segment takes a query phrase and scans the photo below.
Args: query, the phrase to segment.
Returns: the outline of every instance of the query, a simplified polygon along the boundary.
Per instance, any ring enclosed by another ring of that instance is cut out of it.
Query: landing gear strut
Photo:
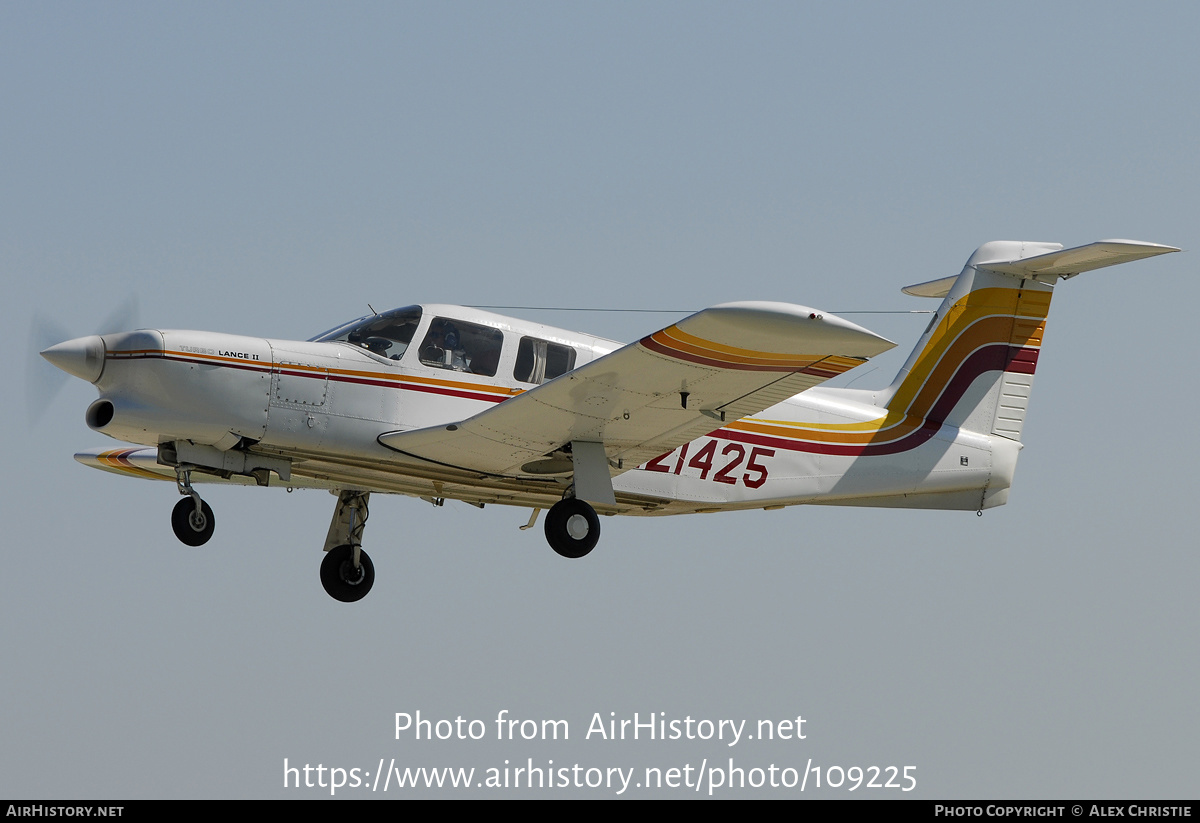
[[[600,526],[598,516],[590,504],[577,498],[571,497],[559,501],[548,511],[544,526],[546,538],[550,545],[559,555],[569,558],[580,558],[588,554],[597,543],[600,535]]]
[[[374,583],[374,570],[372,560],[361,548],[362,536],[368,515],[369,492],[341,491],[338,495],[338,500],[325,543],[326,556],[322,562],[320,573],[322,585],[330,596],[342,602],[355,602],[366,596]]]
[[[190,468],[184,466],[176,467],[177,486],[181,495],[185,495],[174,507],[171,517],[172,528],[177,538],[186,545],[195,547],[205,544],[213,535],[215,527],[215,517],[209,505],[201,499],[190,483]]]

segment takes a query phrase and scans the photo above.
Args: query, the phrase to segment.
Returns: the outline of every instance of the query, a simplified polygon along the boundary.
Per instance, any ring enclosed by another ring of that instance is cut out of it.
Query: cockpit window
[[[522,337],[519,345],[513,377],[522,382],[540,384],[572,370],[575,366],[576,350],[571,347],[529,337]]]
[[[496,374],[503,342],[503,332],[494,328],[441,317],[437,317],[432,321],[419,351],[420,362],[428,366],[471,373],[490,377]]]
[[[313,338],[313,342],[332,342],[343,341],[366,349],[377,355],[399,361],[411,342],[421,318],[421,307],[409,306],[378,314],[365,316]]]

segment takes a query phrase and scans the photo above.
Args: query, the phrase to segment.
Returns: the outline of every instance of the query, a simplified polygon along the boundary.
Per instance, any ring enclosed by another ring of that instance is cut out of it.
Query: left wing
[[[797,305],[761,302],[723,304],[703,311],[459,423],[380,435],[380,443],[410,458],[486,475],[514,477],[575,472],[579,484],[581,450],[589,452],[593,467],[601,452],[609,465],[607,475],[632,468],[737,419],[755,413],[837,375],[894,346],[890,341],[840,318]]]

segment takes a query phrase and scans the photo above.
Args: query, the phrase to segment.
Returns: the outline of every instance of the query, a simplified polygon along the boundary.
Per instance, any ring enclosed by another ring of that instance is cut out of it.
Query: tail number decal
[[[725,442],[718,455],[718,447],[723,441],[707,438],[685,444],[678,449],[654,459],[643,466],[643,470],[681,475],[685,468],[698,470],[700,479],[731,485],[740,482],[748,488],[757,489],[764,485],[769,475],[768,467],[763,461],[774,456],[776,450],[759,447],[752,447],[747,460],[746,446],[735,442]],[[692,455],[689,460],[689,449],[703,443]],[[737,472],[745,463],[744,470],[739,476]],[[688,472],[688,476],[694,476],[694,472]]]

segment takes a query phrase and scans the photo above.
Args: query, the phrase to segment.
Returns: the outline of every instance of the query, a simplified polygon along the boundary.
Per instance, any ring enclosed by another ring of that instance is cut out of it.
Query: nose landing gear
[[[186,545],[195,547],[203,545],[212,537],[215,526],[215,517],[208,503],[196,498],[187,497],[179,500],[172,511],[171,522],[173,530],[177,538]]]
[[[215,518],[211,507],[201,499],[190,483],[190,468],[184,466],[176,467],[177,486],[181,495],[185,495],[174,507],[171,517],[172,528],[177,538],[186,545],[196,547],[204,544],[212,537],[215,527]]]

